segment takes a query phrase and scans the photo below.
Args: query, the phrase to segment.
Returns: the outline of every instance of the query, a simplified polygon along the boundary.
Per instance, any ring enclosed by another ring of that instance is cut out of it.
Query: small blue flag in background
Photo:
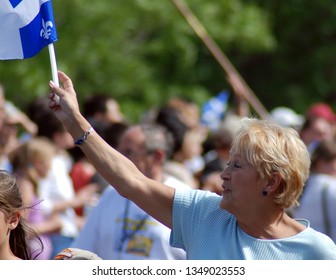
[[[205,125],[212,131],[217,130],[220,126],[224,117],[224,115],[227,109],[228,105],[227,103],[230,95],[229,92],[224,90],[225,91],[222,91],[214,97],[205,102],[202,107],[201,118],[201,122]]]
[[[57,40],[57,35],[51,0],[0,0],[0,60],[17,59],[23,59],[30,58],[38,54],[43,48]]]

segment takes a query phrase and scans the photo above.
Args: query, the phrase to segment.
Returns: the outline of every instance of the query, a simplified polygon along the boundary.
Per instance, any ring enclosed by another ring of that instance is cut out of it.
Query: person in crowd
[[[83,114],[89,121],[98,133],[101,133],[100,129],[104,130],[106,125],[113,123],[124,123],[125,121],[124,117],[122,113],[118,102],[113,98],[109,95],[105,93],[96,93],[84,99],[83,106]]]
[[[47,260],[51,259],[52,245],[49,235],[59,231],[61,227],[61,222],[57,214],[46,216],[42,209],[43,200],[39,199],[38,190],[38,185],[40,180],[47,176],[51,166],[51,162],[56,150],[55,146],[49,139],[42,137],[35,137],[23,143],[10,154],[10,158],[13,168],[13,172],[17,177],[18,182],[24,205],[32,205],[23,214],[30,227],[34,229],[39,235],[43,243],[43,250],[41,253],[38,248],[39,244],[35,239],[29,241],[31,251],[33,255],[37,253],[36,259],[43,260]]]
[[[202,156],[202,144],[205,140],[208,134],[208,129],[201,121],[201,115],[199,107],[194,101],[188,98],[180,96],[173,96],[167,101],[166,106],[169,108],[175,109],[177,114],[180,121],[184,123],[188,129],[185,138],[182,149],[177,156],[182,163],[189,169],[198,180],[200,175],[201,170],[204,166],[204,160]]]
[[[291,127],[297,130],[298,131],[300,130],[303,124],[305,119],[304,116],[298,114],[292,109],[288,107],[283,106],[279,106],[272,109],[270,113],[271,118],[276,122],[281,125],[287,127]]]
[[[38,129],[36,124],[31,120],[30,120],[28,116],[10,101],[6,100],[5,103],[5,116],[4,125],[0,135],[2,143],[4,143],[3,148],[7,154],[8,154],[22,143],[29,140],[37,134]]]
[[[95,167],[117,191],[121,195],[131,200],[150,215],[168,227],[172,229],[170,242],[172,246],[184,249],[188,259],[256,259],[292,260],[315,259],[336,259],[336,244],[327,236],[311,228],[308,221],[303,219],[292,219],[284,210],[296,204],[309,173],[310,156],[306,146],[293,129],[280,126],[274,122],[245,117],[233,140],[229,163],[221,175],[223,192],[222,196],[202,190],[172,188],[157,180],[152,179],[141,173],[131,161],[110,146],[92,129],[90,124],[81,114],[72,81],[65,73],[59,71],[59,78],[63,88],[50,81],[49,107],[64,125]],[[55,94],[60,98],[59,102],[55,101]]]
[[[5,96],[5,92],[4,87],[1,83],[0,86],[0,168],[1,170],[12,171],[12,167],[8,158],[8,155],[6,147],[6,137],[3,136],[3,131],[6,131],[5,118],[6,120],[5,101],[6,103]]]
[[[307,118],[306,118],[299,133],[301,138],[306,145],[310,153],[312,153],[314,149],[319,142],[323,140],[332,140],[334,139],[334,135],[333,131],[332,124],[324,118],[320,117],[309,117]]]
[[[221,180],[220,175],[223,169],[218,165],[219,166],[212,166],[209,168],[207,168],[205,174],[203,174],[200,183],[200,189],[203,190],[211,191],[219,195],[223,195],[222,194]]]
[[[231,143],[233,139],[233,134],[231,130],[224,124],[217,129],[211,132],[208,137],[206,141],[207,150],[208,150],[204,156],[206,159],[204,168],[202,170],[200,178],[200,189],[213,191],[220,195],[222,194],[221,181],[220,175],[222,171],[226,166],[228,162],[230,157],[230,153]]]
[[[8,159],[8,154],[12,151],[22,143],[28,140],[32,137],[36,135],[37,131],[37,125],[20,109],[12,102],[6,99],[4,87],[0,83],[0,169],[6,170],[10,172],[12,171],[12,167]]]
[[[104,190],[109,184],[97,171],[91,163],[87,159],[79,147],[74,147],[70,152],[74,159],[74,163],[73,167],[70,172],[74,187],[76,193],[80,192],[81,189],[86,187],[91,184],[95,184],[97,186],[97,190],[96,197],[91,201],[90,205],[85,205],[82,207],[75,209],[77,214],[81,216],[87,216],[89,212],[97,203],[101,194],[102,194]],[[102,128],[100,136],[111,146],[114,148],[117,148],[121,134],[128,128],[128,123],[110,123]]]
[[[43,251],[43,244],[37,233],[27,226],[26,222],[22,216],[22,212],[28,207],[24,205],[19,187],[15,176],[7,171],[1,170],[0,173],[0,260],[29,260],[33,259],[30,247],[29,240],[36,238],[36,240],[40,240],[40,250]]]
[[[335,124],[336,120],[336,115],[331,107],[331,106],[326,103],[322,102],[316,102],[318,103],[314,103],[309,106],[305,113],[305,117],[309,119],[312,118],[322,118],[326,120],[332,124]]]
[[[166,103],[166,106],[170,108],[175,108],[178,113],[180,119],[189,129],[197,131],[203,139],[206,137],[207,133],[208,132],[206,127],[201,123],[201,115],[199,107],[194,101],[188,98],[180,96],[173,96],[175,97],[171,97]]]
[[[0,128],[2,127],[4,118],[5,118],[5,90],[4,86],[0,83]]]
[[[220,175],[227,165],[229,161],[230,157],[231,144],[234,136],[237,130],[240,126],[241,117],[232,113],[227,113],[221,121],[220,125],[216,129],[212,129],[209,133],[207,138],[203,145],[205,152],[203,156],[205,160],[205,165],[201,173],[200,180],[200,189],[212,191],[222,196],[221,180]]]
[[[84,249],[95,253],[104,259],[140,259],[144,260],[153,259],[185,259],[185,253],[182,249],[173,248],[169,245],[170,229],[157,221],[128,199],[119,195],[115,189],[109,187],[104,192],[100,199],[98,204],[91,212],[85,225],[71,246],[75,248]],[[189,188],[171,175],[164,174],[163,169],[164,162],[171,151],[171,143],[169,135],[164,127],[151,124],[130,126],[122,135],[118,146],[118,150],[131,160],[140,171],[150,178],[176,188]],[[109,213],[107,217],[105,213]]]
[[[95,93],[85,98],[83,105],[83,110],[84,114],[96,131],[98,133],[105,139],[107,137],[112,139],[111,135],[104,135],[110,130],[110,126],[115,126],[115,132],[119,129],[122,130],[127,124],[122,113],[118,102],[107,93]],[[82,189],[93,183],[97,185],[99,190],[99,195],[108,184],[95,169],[90,162],[88,162],[82,151],[78,147],[74,147],[68,150],[74,161],[73,165],[70,172],[70,176],[72,180],[75,191],[77,193]],[[86,209],[91,209],[94,204],[93,205],[86,206],[75,209],[77,214],[82,217],[86,216],[87,212]]]
[[[323,140],[336,140],[336,115],[333,110],[328,104],[322,102],[314,103],[308,107],[304,115],[305,117],[305,121],[300,131],[300,135],[302,139],[308,147],[311,154],[314,149],[319,142]]]
[[[297,207],[293,207],[290,211],[291,215],[296,218],[305,218],[309,220],[312,228],[326,234],[332,238],[335,243],[336,241],[336,215],[335,217],[336,209],[336,145],[335,141],[320,141],[317,145],[312,154],[311,159],[311,171],[307,181],[302,195],[300,198],[300,205]]]
[[[201,154],[202,149],[201,142],[198,137],[193,137],[194,134],[180,118],[176,109],[168,106],[162,106],[158,111],[156,116],[153,121],[153,122],[164,126],[170,133],[173,137],[173,149],[171,154],[164,167],[165,172],[170,174],[181,180],[193,188],[198,188],[199,184],[194,172],[196,170],[191,167],[191,160],[197,155]]]
[[[41,207],[46,216],[51,216],[55,214],[59,214],[62,225],[61,230],[49,235],[52,242],[53,251],[50,256],[52,258],[63,249],[69,246],[74,239],[78,234],[79,230],[83,225],[85,221],[85,217],[76,215],[75,209],[82,207],[91,203],[92,198],[96,192],[97,187],[91,184],[81,190],[77,194],[74,189],[72,180],[69,174],[73,163],[71,157],[67,151],[74,146],[71,136],[63,125],[49,109],[46,98],[40,97],[30,103],[29,110],[31,118],[38,126],[38,136],[47,138],[56,146],[56,152],[51,161],[51,167],[46,177],[42,178],[39,182],[38,187],[38,198],[44,201]]]

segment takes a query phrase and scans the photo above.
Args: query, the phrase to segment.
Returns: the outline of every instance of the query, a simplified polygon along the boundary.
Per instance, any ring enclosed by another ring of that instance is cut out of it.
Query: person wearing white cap
[[[271,114],[272,119],[277,123],[285,127],[291,127],[297,130],[299,130],[303,124],[304,122],[304,118],[303,116],[298,114],[293,110],[291,108],[285,107],[276,107],[270,112]]]

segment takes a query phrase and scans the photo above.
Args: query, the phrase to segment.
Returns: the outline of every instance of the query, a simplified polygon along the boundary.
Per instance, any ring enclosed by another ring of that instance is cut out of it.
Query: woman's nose
[[[230,174],[229,169],[229,167],[225,167],[227,168],[224,168],[220,175],[220,178],[223,180],[228,180],[230,175],[228,174]]]

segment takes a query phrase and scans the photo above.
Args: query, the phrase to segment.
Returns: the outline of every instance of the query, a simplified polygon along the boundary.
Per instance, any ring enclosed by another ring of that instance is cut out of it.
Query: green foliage
[[[94,2],[87,0],[53,0],[54,12],[59,40],[55,44],[58,68],[66,72],[72,78],[81,102],[86,96],[101,92],[107,92],[119,101],[122,109],[130,120],[137,120],[141,114],[150,108],[161,105],[171,96],[179,95],[191,98],[199,104],[228,86],[224,71],[192,29],[175,6],[172,1],[134,0],[103,0]],[[270,29],[270,16],[266,9],[256,5],[253,1],[229,0],[188,0],[188,4],[223,51],[229,53],[234,65],[247,69],[249,58],[257,53],[268,53],[275,49],[276,41]],[[17,61],[0,61],[0,80],[6,88],[6,97],[22,107],[34,98],[48,93],[48,81],[52,78],[47,47],[34,58]]]
[[[309,1],[299,0],[283,2],[272,0],[253,1],[261,8],[268,11],[269,17],[273,28],[272,32],[277,40],[278,44],[276,52],[256,55],[250,52],[249,57],[254,57],[253,63],[248,63],[248,68],[257,70],[248,77],[255,89],[260,95],[264,103],[270,109],[276,106],[290,106],[303,114],[307,107],[314,102],[323,101],[329,103],[335,108],[336,103],[335,94],[336,82],[334,78],[336,73],[336,62],[334,58],[335,50],[336,2],[331,0],[321,1]]]

